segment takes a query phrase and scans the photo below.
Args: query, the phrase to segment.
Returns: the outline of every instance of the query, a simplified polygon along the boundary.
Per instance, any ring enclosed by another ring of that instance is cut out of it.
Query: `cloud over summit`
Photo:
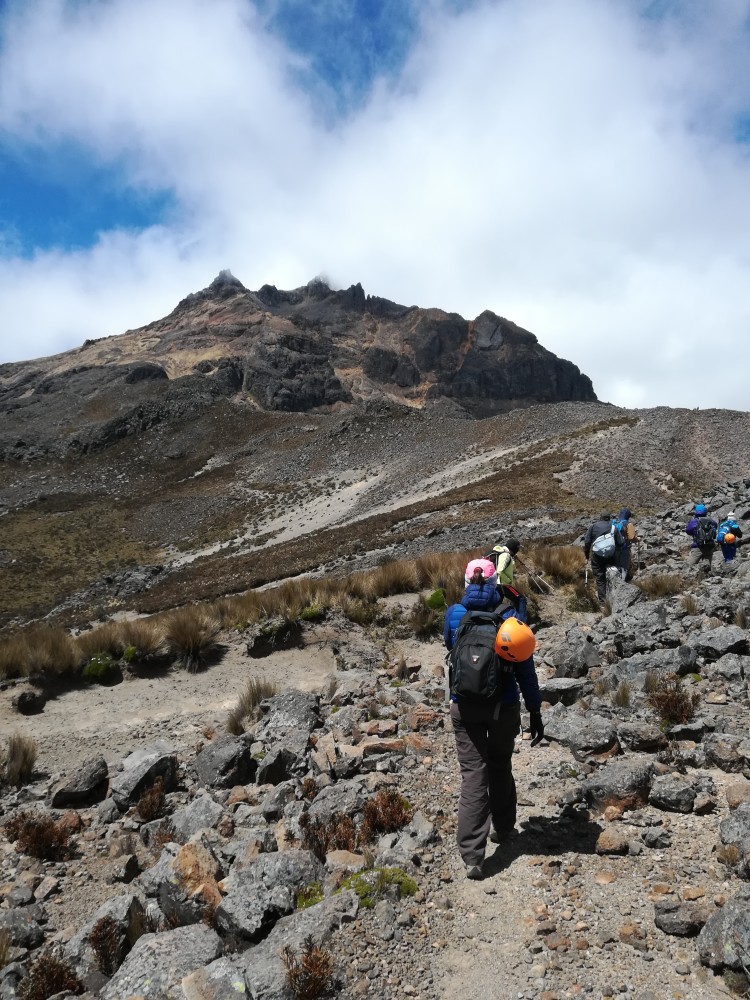
[[[291,48],[268,12],[244,0],[106,0],[98,3],[31,0],[6,8],[0,64],[0,127],[5,144],[26,157],[73,143],[103,169],[113,169],[132,196],[163,191],[170,205],[150,227],[100,232],[82,248],[44,246],[20,256],[11,233],[0,234],[2,360],[51,353],[155,319],[228,266],[246,285],[298,286],[323,270],[337,286],[361,281],[367,291],[409,303],[447,308],[471,318],[487,307],[535,331],[541,342],[591,375],[599,397],[626,405],[749,406],[739,367],[719,364],[718,353],[738,353],[750,315],[745,289],[750,259],[750,148],[743,140],[743,121],[750,121],[749,1],[644,4],[619,0],[540,0],[416,5],[406,57],[367,63],[372,79],[348,81],[363,96],[332,116],[328,80],[305,86],[319,62]],[[707,343],[717,350],[717,366],[694,361]]]

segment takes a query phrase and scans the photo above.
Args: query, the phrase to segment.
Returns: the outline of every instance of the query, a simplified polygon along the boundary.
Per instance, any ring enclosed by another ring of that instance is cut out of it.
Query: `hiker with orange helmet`
[[[717,538],[721,548],[725,563],[731,563],[735,558],[739,540],[742,536],[742,531],[737,520],[736,513],[731,510],[723,521],[718,525]]]
[[[529,627],[517,617],[517,608],[509,608],[499,615],[494,613],[500,595],[490,597],[485,608],[467,607],[473,601],[468,595],[470,588],[487,587],[486,566],[480,583],[476,568],[472,570],[471,581],[461,603],[451,606],[445,616],[445,644],[450,653],[450,711],[461,775],[457,830],[458,848],[470,879],[484,878],[483,865],[487,840],[499,843],[516,831],[516,791],[512,768],[512,756],[516,736],[520,729],[520,694],[529,713],[533,747],[543,738],[544,730],[541,714],[541,699],[533,657],[535,638]]]

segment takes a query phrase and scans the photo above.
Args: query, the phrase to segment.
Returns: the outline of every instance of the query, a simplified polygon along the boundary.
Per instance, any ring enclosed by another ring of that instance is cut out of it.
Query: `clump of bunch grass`
[[[216,648],[216,641],[221,628],[220,620],[209,613],[206,608],[196,605],[189,605],[169,614],[164,622],[164,636],[167,649],[177,662],[190,672],[196,672],[206,665]]]
[[[19,1000],[47,1000],[57,994],[67,991],[77,994],[82,993],[83,985],[70,964],[51,952],[43,952],[34,962],[26,975],[21,981],[18,988],[18,994]]]
[[[689,722],[694,716],[701,697],[696,693],[691,694],[686,691],[683,685],[682,679],[678,674],[669,673],[660,677],[655,690],[648,694],[648,701],[651,707],[655,709],[665,725],[683,724]]]
[[[52,861],[59,861],[68,857],[70,832],[62,821],[56,822],[49,813],[41,812],[21,811],[9,820],[4,827],[6,837],[11,842],[16,842],[18,848],[21,852],[41,860]]]
[[[110,916],[104,916],[94,926],[89,935],[88,941],[93,951],[100,970],[104,975],[111,977],[117,970],[122,960],[125,956],[121,954],[123,943],[123,935],[117,922]]]
[[[363,819],[360,829],[359,839],[361,843],[369,843],[382,834],[394,832],[403,828],[412,818],[412,807],[395,789],[381,789],[371,798],[365,802],[363,809]]]
[[[376,600],[366,600],[359,597],[350,597],[346,596],[341,599],[340,603],[341,611],[348,620],[362,627],[366,627],[370,626],[374,623],[378,613],[378,605]]]
[[[239,697],[237,704],[228,714],[226,725],[227,730],[233,735],[238,736],[245,733],[245,721],[254,716],[257,708],[262,701],[277,694],[279,689],[276,682],[263,678],[254,677],[248,680],[245,687]]]
[[[19,787],[28,782],[32,776],[38,753],[38,747],[36,741],[32,738],[19,733],[12,733],[0,760],[4,782],[13,787]]]
[[[677,595],[685,590],[685,580],[681,575],[673,573],[660,573],[634,580],[635,585],[652,599]]]
[[[571,583],[578,580],[585,567],[585,557],[582,549],[572,545],[552,545],[548,546],[532,546],[527,553],[529,559],[537,569],[543,572],[554,584],[562,584]]]
[[[11,945],[11,939],[9,930],[6,927],[0,928],[0,971],[8,964]]]
[[[745,608],[739,608],[735,613],[734,619],[734,623],[741,628],[745,629],[748,627],[748,623],[747,614]]]
[[[612,704],[617,707],[625,708],[630,706],[632,694],[632,689],[630,683],[626,680],[622,680],[612,694]]]
[[[327,820],[311,816],[306,812],[300,816],[299,823],[302,833],[302,847],[310,851],[323,863],[328,852],[332,850],[341,850],[354,851],[357,840],[357,833],[355,823],[349,815],[341,813],[334,814]]]
[[[329,951],[315,944],[311,935],[304,940],[299,958],[293,948],[287,944],[282,951],[282,960],[286,968],[286,984],[291,993],[300,1000],[315,1000],[330,991],[333,986],[334,959]]]
[[[424,598],[419,597],[412,607],[408,621],[410,627],[417,638],[425,639],[442,633],[444,618],[443,612],[429,607]]]
[[[644,693],[648,695],[655,693],[659,690],[660,680],[660,676],[658,672],[652,669],[648,669],[644,677],[643,688]]]
[[[574,585],[573,593],[567,603],[568,610],[575,612],[594,612],[598,610],[599,606],[593,591],[583,580],[577,580]]]
[[[682,596],[681,603],[684,610],[691,616],[697,615],[699,611],[699,606],[697,600],[693,594],[687,593]]]

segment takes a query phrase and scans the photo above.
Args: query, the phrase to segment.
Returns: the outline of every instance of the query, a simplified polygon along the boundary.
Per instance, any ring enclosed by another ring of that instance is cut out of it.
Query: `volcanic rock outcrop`
[[[183,299],[169,316],[138,330],[85,343],[81,348],[45,359],[0,366],[1,458],[30,458],[40,454],[87,452],[167,421],[188,421],[227,399],[268,411],[301,412],[336,408],[368,400],[383,400],[419,408],[438,403],[481,418],[536,403],[596,400],[591,382],[575,365],[542,348],[534,335],[487,310],[470,322],[454,313],[397,304],[365,293],[360,284],[336,292],[320,279],[288,292],[267,284],[253,293],[225,270],[205,289]]]

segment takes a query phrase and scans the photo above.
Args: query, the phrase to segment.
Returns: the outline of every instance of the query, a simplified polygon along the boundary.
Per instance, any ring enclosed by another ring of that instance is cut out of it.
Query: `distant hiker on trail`
[[[457,833],[458,848],[470,879],[482,879],[487,838],[498,844],[514,832],[516,817],[516,790],[512,770],[512,757],[515,739],[520,729],[520,689],[529,714],[533,747],[542,739],[544,732],[540,709],[541,699],[533,657],[535,638],[530,629],[515,617],[512,608],[501,614],[493,613],[500,595],[493,586],[494,596],[488,596],[486,608],[468,607],[478,600],[479,589],[487,587],[488,577],[473,572],[461,603],[449,607],[445,617],[445,644],[450,653],[450,709],[461,775]],[[495,567],[490,563],[485,569],[493,577]]]
[[[505,544],[498,542],[484,558],[492,562],[497,569],[498,584],[513,584],[515,565],[515,558],[521,546],[517,538],[510,537]]]
[[[732,562],[735,558],[738,545],[738,541],[742,536],[742,531],[736,518],[736,512],[730,511],[724,520],[719,523],[717,531],[717,540],[720,544],[725,563]]]
[[[627,580],[631,575],[631,547],[637,537],[635,527],[632,523],[632,511],[624,506],[612,522],[622,535],[623,544],[616,554],[616,564],[620,570],[623,580]]]
[[[598,600],[602,606],[606,599],[606,577],[607,569],[611,566],[618,566],[619,551],[624,547],[624,541],[623,536],[613,522],[612,515],[605,511],[589,528],[584,537],[584,555],[590,561],[595,580]]]
[[[708,572],[711,568],[712,558],[715,551],[718,528],[717,522],[708,516],[708,511],[706,505],[702,503],[696,503],[694,509],[694,514],[686,526],[685,531],[693,540],[690,552],[688,556],[688,565],[695,566],[706,560]]]

